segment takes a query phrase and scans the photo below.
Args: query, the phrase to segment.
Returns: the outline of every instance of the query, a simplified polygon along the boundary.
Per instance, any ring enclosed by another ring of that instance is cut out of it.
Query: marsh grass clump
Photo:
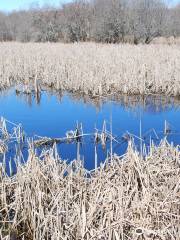
[[[114,155],[111,159],[107,159],[105,163],[100,165],[96,170],[89,171],[84,168],[83,163],[79,160],[75,160],[70,163],[61,160],[57,153],[55,144],[50,150],[42,150],[41,155],[37,155],[32,143],[29,146],[29,155],[26,163],[20,165],[20,161],[16,161],[17,167],[17,173],[10,177],[6,174],[5,169],[1,165],[0,178],[0,233],[1,239],[7,240],[13,235],[15,239],[51,239],[55,240],[60,239],[66,240],[83,239],[113,239],[117,240],[122,239],[147,239],[168,240],[179,239],[180,233],[180,200],[179,196],[180,192],[179,180],[180,174],[180,155],[179,146],[175,147],[168,143],[165,138],[158,147],[152,144],[148,154],[143,159],[130,141],[126,154],[121,157]]]
[[[53,89],[60,91],[66,91],[86,94],[92,96],[98,96],[107,95],[113,93],[123,93],[128,95],[141,94],[139,95],[162,94],[170,96],[180,96],[180,45],[140,45],[136,46],[127,44],[107,45],[92,43],[65,44],[61,43],[54,44],[46,43],[29,43],[25,44],[19,43],[0,43],[0,88],[2,89],[19,84],[23,86],[25,93],[33,90],[37,92],[44,88]]]

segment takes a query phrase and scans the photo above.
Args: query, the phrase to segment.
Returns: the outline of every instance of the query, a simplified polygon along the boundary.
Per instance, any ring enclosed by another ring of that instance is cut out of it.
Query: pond
[[[165,121],[168,132],[168,141],[172,141],[176,145],[180,143],[180,106],[178,100],[159,97],[152,97],[142,98],[137,96],[133,97],[121,96],[97,99],[98,98],[91,99],[86,96],[79,96],[66,93],[62,94],[53,92],[42,92],[39,99],[32,95],[17,94],[13,88],[0,94],[0,116],[14,123],[21,123],[25,132],[29,138],[35,135],[54,138],[65,137],[68,130],[74,130],[78,124],[82,124],[83,133],[88,135],[82,139],[80,146],[80,155],[82,160],[83,158],[86,169],[93,169],[95,165],[95,153],[94,134],[96,130],[102,131],[103,125],[106,125],[107,131],[111,132],[111,120],[112,122],[112,131],[114,139],[112,148],[114,153],[123,154],[127,148],[127,141],[122,137],[129,135],[134,136],[135,142],[138,150],[140,145],[140,141],[139,136],[141,135],[144,143],[148,146],[151,138],[157,145],[164,136]],[[58,145],[58,151],[62,159],[72,160],[77,157],[77,143],[63,143]],[[101,144],[97,144],[97,157],[98,165],[103,162],[110,150],[110,141],[107,141],[107,145],[104,149]],[[140,128],[142,133],[140,135]]]

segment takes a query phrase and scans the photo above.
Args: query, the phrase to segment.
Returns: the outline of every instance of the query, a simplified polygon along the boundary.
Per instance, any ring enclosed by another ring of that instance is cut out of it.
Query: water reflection
[[[73,93],[69,93],[68,95],[70,99],[74,102],[77,102],[82,101],[84,104],[93,105],[96,109],[98,111],[101,109],[104,104],[111,101],[115,104],[117,104],[127,109],[131,109],[132,110],[138,108],[136,107],[141,107],[143,111],[146,111],[152,113],[156,113],[168,110],[169,109],[174,108],[179,109],[180,107],[180,99],[176,97],[176,98],[168,96],[153,95],[145,96],[135,95],[131,96],[125,95],[111,95],[104,97],[103,96],[99,97],[93,97],[88,95],[82,94]],[[42,93],[41,92],[25,94],[24,93],[16,92],[16,96],[22,99],[30,106],[32,106],[32,103],[37,103],[35,104],[40,105],[41,101],[41,97]],[[64,94],[68,94],[60,91],[56,91],[50,90],[52,91],[46,91],[48,97],[56,96],[57,100],[57,101],[61,102],[62,98],[63,98]]]
[[[167,137],[169,141],[173,141],[175,145],[180,143],[180,128],[179,124],[180,116],[180,100],[173,98],[168,98],[157,96],[151,96],[145,97],[120,95],[104,97],[96,97],[92,98],[87,95],[80,95],[73,93],[66,93],[51,91],[50,92],[42,91],[40,95],[17,93],[12,89],[5,92],[1,92],[0,97],[0,115],[15,123],[21,123],[27,135],[31,137],[35,135],[44,136],[51,138],[64,138],[67,131],[74,131],[78,123],[83,125],[83,133],[88,135],[82,139],[80,146],[75,142],[67,144],[62,143],[58,145],[58,150],[62,158],[71,160],[80,155],[85,161],[86,168],[94,168],[95,148],[96,147],[98,165],[102,161],[103,161],[110,150],[110,139],[106,142],[106,147],[102,147],[102,144],[94,145],[94,135],[97,131],[102,132],[105,119],[107,132],[111,132],[111,127],[110,123],[112,117],[112,126],[113,136],[116,140],[113,144],[113,151],[118,154],[123,154],[126,150],[128,141],[124,138],[133,136],[138,149],[140,146],[140,121],[142,126],[142,133],[143,143],[149,144],[150,139],[153,139],[157,144],[164,135],[165,121],[167,122],[167,129],[169,132]],[[76,153],[78,149],[79,154]]]

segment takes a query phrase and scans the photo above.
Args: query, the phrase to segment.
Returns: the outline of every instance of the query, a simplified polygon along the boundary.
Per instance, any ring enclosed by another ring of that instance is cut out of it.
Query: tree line
[[[27,42],[31,41],[38,42],[57,42],[61,41],[65,42],[92,41],[111,43],[125,42],[140,43],[138,42],[149,43],[153,38],[162,36],[166,37],[171,36],[175,37],[180,36],[180,4],[170,9],[162,0],[88,0],[77,0],[70,3],[63,4],[61,7],[43,6],[45,7],[32,7],[27,10],[15,11],[8,13],[0,12],[0,41],[18,41]]]

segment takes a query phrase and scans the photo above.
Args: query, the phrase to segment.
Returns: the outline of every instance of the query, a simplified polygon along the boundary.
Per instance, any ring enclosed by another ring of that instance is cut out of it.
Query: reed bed
[[[66,44],[60,43],[55,44],[45,43],[0,43],[0,88],[2,89],[20,84],[29,88],[30,86],[36,91],[44,87],[52,88],[61,91],[78,92],[92,96],[107,95],[113,93],[122,93],[130,95],[138,94],[142,95],[157,94],[161,94],[173,96],[180,96],[180,45],[137,45],[139,46],[117,44],[117,45],[89,43]]]
[[[3,163],[1,166],[0,177],[0,239],[6,240],[13,239],[31,239],[38,240],[42,239],[63,240],[98,239],[102,240],[139,239],[169,240],[180,239],[180,155],[179,146],[175,147],[164,139],[158,147],[152,144],[149,152],[144,159],[137,151],[130,140],[126,154],[121,157],[114,155],[111,159],[107,159],[100,167],[92,171],[87,171],[83,166],[81,161],[75,160],[70,163],[61,160],[57,153],[56,144],[48,151],[44,149],[40,155],[37,155],[31,142],[29,146],[29,155],[26,163],[22,164],[19,158],[15,160],[17,172],[14,176],[7,176]]]

